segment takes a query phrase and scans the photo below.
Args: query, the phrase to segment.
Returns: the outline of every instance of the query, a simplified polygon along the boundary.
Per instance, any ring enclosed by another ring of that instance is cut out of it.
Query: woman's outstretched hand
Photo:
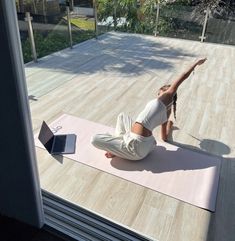
[[[199,59],[196,63],[197,65],[201,65],[208,59],[206,58],[202,58],[204,59]]]

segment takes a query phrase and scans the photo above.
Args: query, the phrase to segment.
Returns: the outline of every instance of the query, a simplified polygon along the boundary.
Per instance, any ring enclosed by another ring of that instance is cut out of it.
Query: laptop
[[[43,145],[50,154],[73,154],[75,153],[76,141],[76,135],[74,134],[68,134],[54,135],[54,134],[46,123],[47,122],[43,121],[38,138]]]

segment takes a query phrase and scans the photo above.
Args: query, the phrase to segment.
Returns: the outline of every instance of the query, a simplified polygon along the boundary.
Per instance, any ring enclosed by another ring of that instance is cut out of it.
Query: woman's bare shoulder
[[[173,96],[169,91],[169,94],[166,90],[165,92],[157,97],[161,102],[167,106],[171,103],[172,103],[172,100]]]

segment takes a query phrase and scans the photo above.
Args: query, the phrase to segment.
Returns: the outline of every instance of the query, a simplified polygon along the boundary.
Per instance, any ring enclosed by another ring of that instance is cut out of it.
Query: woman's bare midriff
[[[152,135],[152,132],[143,126],[141,123],[135,122],[132,127],[131,131],[136,134],[146,137],[148,137]]]

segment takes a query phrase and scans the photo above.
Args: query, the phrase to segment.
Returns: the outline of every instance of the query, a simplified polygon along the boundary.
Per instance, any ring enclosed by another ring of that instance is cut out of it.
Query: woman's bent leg
[[[127,149],[122,136],[118,136],[118,137],[110,135],[111,134],[97,134],[92,138],[91,143],[97,148],[111,153],[115,155],[116,156],[126,159],[132,160],[136,160],[136,158],[135,154]]]
[[[116,137],[117,136],[123,136],[125,133],[130,132],[133,124],[133,121],[130,116],[129,116],[122,112],[122,113],[119,114],[117,120],[115,132]]]

